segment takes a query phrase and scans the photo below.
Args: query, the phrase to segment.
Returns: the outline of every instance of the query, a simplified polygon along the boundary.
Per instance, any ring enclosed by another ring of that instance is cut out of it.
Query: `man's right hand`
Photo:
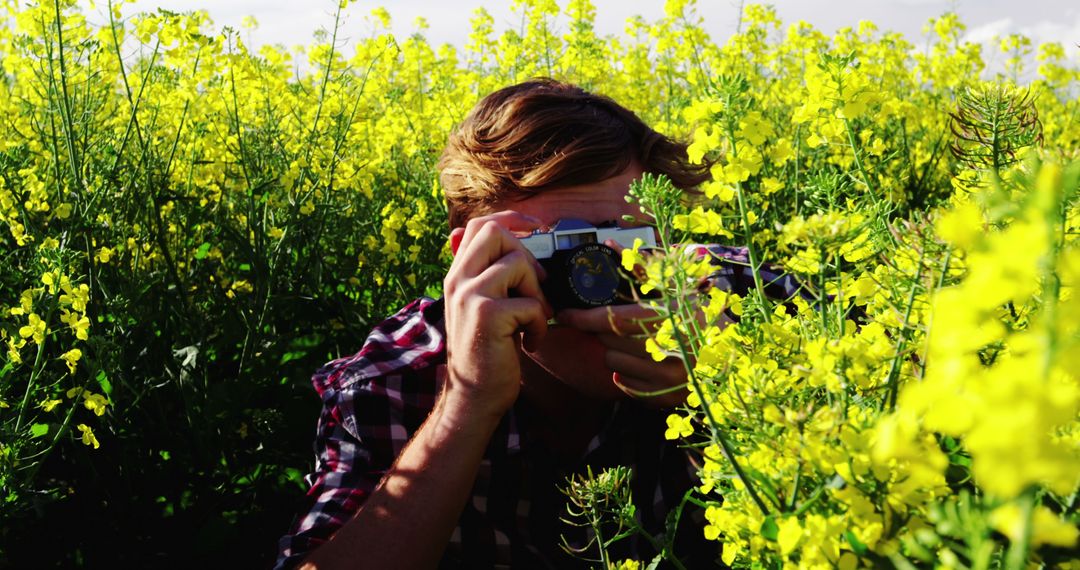
[[[447,341],[447,382],[443,396],[444,411],[500,418],[517,398],[520,388],[518,333],[525,332],[522,341],[526,348],[536,345],[547,332],[547,321],[554,313],[539,288],[544,270],[512,232],[530,231],[541,226],[540,220],[511,211],[471,219],[464,229],[458,228],[451,233],[451,245],[455,258],[444,280],[445,310]]]
[[[551,311],[539,288],[539,264],[511,231],[527,231],[541,226],[538,220],[508,211],[472,220],[465,229],[452,232],[451,245],[456,257],[444,281],[448,363],[444,390],[434,411],[410,440],[356,516],[306,559],[304,568],[436,568],[471,491],[484,451],[500,418],[513,403],[520,389],[519,332],[525,332],[523,342],[530,346],[544,336]]]

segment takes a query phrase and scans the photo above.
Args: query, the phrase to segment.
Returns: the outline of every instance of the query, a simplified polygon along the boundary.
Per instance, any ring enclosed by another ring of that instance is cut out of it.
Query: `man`
[[[624,199],[631,182],[645,172],[664,174],[686,191],[708,179],[707,166],[688,164],[684,146],[660,135],[614,101],[553,80],[535,80],[500,90],[481,101],[451,138],[439,164],[449,209],[454,260],[444,280],[443,300],[420,299],[375,328],[359,354],[326,364],[313,379],[325,403],[316,441],[317,471],[310,475],[309,509],[282,540],[279,567],[339,568],[502,567],[567,567],[579,563],[559,549],[561,534],[580,547],[588,541],[582,530],[561,523],[565,503],[558,490],[571,474],[624,464],[634,468],[633,491],[642,525],[652,533],[663,533],[665,516],[692,486],[695,472],[684,451],[663,439],[665,409],[681,402],[686,390],[639,401],[626,395],[685,385],[685,365],[674,357],[657,364],[646,353],[637,322],[650,312],[635,304],[555,313],[540,289],[546,273],[515,234],[549,226],[565,218],[630,225],[623,216],[644,217]],[[677,544],[714,560],[717,548],[701,544],[701,530],[683,521],[688,536]],[[742,265],[724,264],[717,278],[741,290],[752,280]],[[620,555],[649,560],[657,553],[630,538],[620,544]],[[791,289],[789,280],[772,286]]]

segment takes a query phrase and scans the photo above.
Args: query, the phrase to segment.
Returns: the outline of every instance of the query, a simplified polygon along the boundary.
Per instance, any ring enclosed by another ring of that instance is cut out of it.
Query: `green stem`
[[[62,124],[64,126],[66,147],[75,191],[82,191],[82,186],[81,167],[80,167],[76,151],[74,147],[76,136],[74,132],[74,122],[72,118],[71,103],[69,96],[67,82],[67,73],[64,55],[64,41],[61,10],[59,0],[54,0],[55,18],[55,25],[57,34],[58,60],[60,71],[60,78],[61,94],[60,101]],[[52,80],[52,73],[49,78]],[[50,58],[50,68],[52,63]]]
[[[753,236],[748,217],[748,210],[743,190],[743,182],[736,182],[736,193],[743,230],[743,238],[746,244],[756,292],[758,297],[758,307],[766,323],[771,322],[771,315],[766,306],[767,299],[759,272],[762,264],[753,240]],[[734,117],[728,115],[725,126],[727,135],[730,143],[732,156],[738,159],[738,150],[734,128]],[[729,94],[725,99],[724,108],[729,110],[732,106],[732,98]]]
[[[610,567],[610,562],[605,543],[602,537],[602,530],[601,526],[602,520],[602,516],[598,511],[594,504],[592,507],[592,515],[590,518],[590,525],[594,533],[596,539],[602,566],[605,570]]]
[[[803,466],[803,459],[800,457],[798,464],[789,498],[787,511],[792,511],[796,503],[802,480],[801,473]]]
[[[868,192],[876,204],[880,203],[880,199],[875,189],[870,183],[869,177],[860,158],[859,146],[855,139],[854,133],[849,120],[845,118],[844,122],[850,145],[851,145],[856,165],[866,187]]]
[[[887,395],[884,401],[885,409],[890,413],[895,410],[896,403],[899,387],[899,379],[900,365],[911,328],[909,322],[921,278],[927,245],[924,238],[922,245],[917,271],[908,298],[899,337],[887,377]]]
[[[760,274],[760,269],[763,264],[757,252],[753,239],[742,183],[736,183],[736,193],[738,201],[744,236],[744,240],[746,244],[755,288],[758,298],[758,308],[765,322],[771,322],[771,314],[767,308],[767,297],[764,291],[764,286]]]
[[[38,349],[31,374],[19,408],[19,414],[16,421],[14,433],[19,434],[32,390],[44,366],[44,357],[49,331],[48,327],[56,307],[54,295],[54,303],[50,308],[44,320],[46,328],[42,341],[37,345]]]
[[[47,448],[41,453],[25,479],[28,484],[33,481],[41,467],[59,441],[70,429],[70,424],[74,414],[80,403],[79,397],[83,394],[81,391],[74,396],[74,400],[69,408],[64,420]],[[85,386],[89,381],[88,377],[81,388],[85,391]]]
[[[703,402],[702,408],[713,435],[719,442],[725,456],[752,499],[762,513],[767,516],[771,513],[758,494],[753,481],[749,478],[736,458],[734,451],[723,430],[719,425],[717,420],[713,417],[708,404]],[[685,357],[683,360],[691,383],[699,394],[704,394],[701,384],[688,361]],[[690,353],[683,336],[672,321],[674,336],[684,357]]]

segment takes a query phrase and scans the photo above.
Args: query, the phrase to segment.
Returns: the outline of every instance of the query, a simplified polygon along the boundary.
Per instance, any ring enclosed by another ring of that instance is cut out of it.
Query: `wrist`
[[[482,427],[489,424],[497,424],[509,407],[470,391],[448,387],[441,393],[438,409],[440,422],[448,426],[459,427],[477,426]]]
[[[463,389],[447,386],[441,393],[435,410],[438,423],[441,427],[455,431],[477,431],[484,432],[493,431],[513,402],[503,403],[484,398],[479,395]]]

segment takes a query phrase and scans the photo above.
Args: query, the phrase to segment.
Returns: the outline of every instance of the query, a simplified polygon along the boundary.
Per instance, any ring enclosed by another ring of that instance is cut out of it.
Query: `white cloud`
[[[982,43],[991,41],[996,37],[1003,37],[1014,31],[1016,27],[1014,21],[1010,16],[969,29],[962,39],[962,41],[974,43]]]
[[[1060,42],[1065,48],[1070,57],[1074,57],[1080,54],[1080,13],[1074,13],[1071,20],[1056,21],[1044,20],[1033,25],[1023,27],[1019,32],[1032,39],[1033,43]]]
[[[1056,21],[1047,19],[1041,20],[1031,24],[1019,25],[1010,17],[1000,19],[969,29],[962,39],[963,41],[985,44],[984,57],[988,58],[992,68],[997,62],[999,49],[994,40],[1014,33],[1018,33],[1029,38],[1034,46],[1044,43],[1059,42],[1064,46],[1068,57],[1075,58],[1080,54],[1080,12],[1070,10],[1068,14]]]

